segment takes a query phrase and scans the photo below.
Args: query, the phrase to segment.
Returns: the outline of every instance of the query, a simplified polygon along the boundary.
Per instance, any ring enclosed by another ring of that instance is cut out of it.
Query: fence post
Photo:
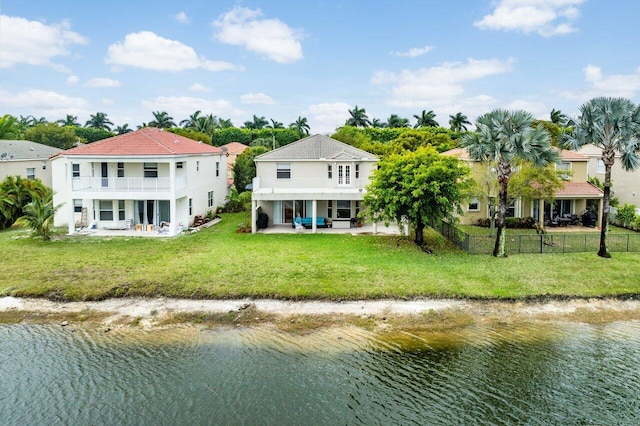
[[[542,233],[539,237],[540,239],[540,252],[541,254],[543,253],[544,237]]]
[[[563,253],[565,253],[566,243],[566,234],[564,234],[563,237]]]
[[[587,235],[589,235],[585,233],[584,236],[584,251],[582,252],[587,252]]]
[[[629,245],[630,235],[632,234],[627,234],[627,242],[626,247],[627,245],[627,250],[625,251],[629,252]]]

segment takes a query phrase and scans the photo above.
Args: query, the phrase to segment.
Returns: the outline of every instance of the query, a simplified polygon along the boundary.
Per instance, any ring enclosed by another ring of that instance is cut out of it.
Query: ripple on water
[[[29,325],[0,325],[0,424],[228,424],[249,423],[272,424],[571,424],[579,423],[632,424],[640,417],[640,374],[636,364],[640,356],[640,323],[624,322],[605,325],[567,324],[526,324],[495,326],[472,326],[440,333],[397,333],[375,334],[356,328],[329,329],[300,336],[259,328],[200,330],[192,327],[150,331],[102,331]]]

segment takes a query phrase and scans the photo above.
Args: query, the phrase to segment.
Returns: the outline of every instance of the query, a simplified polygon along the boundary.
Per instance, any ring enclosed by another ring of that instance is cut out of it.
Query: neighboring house
[[[233,185],[234,177],[233,168],[236,161],[237,157],[250,147],[241,143],[237,142],[231,142],[231,143],[224,145],[220,147],[227,155],[227,173],[228,185],[231,186]]]
[[[0,140],[0,181],[4,180],[7,176],[19,176],[30,179],[40,179],[44,185],[52,187],[52,176],[49,157],[50,157],[61,151],[60,149],[30,141],[22,140]]]
[[[560,150],[561,163],[556,164],[556,170],[561,171],[566,170],[567,174],[563,176],[565,180],[563,188],[556,192],[554,200],[550,203],[543,200],[517,200],[507,209],[507,217],[533,217],[542,226],[551,222],[555,218],[574,214],[580,216],[585,210],[589,209],[598,215],[598,227],[602,208],[603,192],[593,185],[587,182],[587,169],[588,157],[574,151]],[[478,162],[470,158],[465,148],[457,148],[442,153],[443,155],[454,156],[467,163],[472,171],[472,175],[481,188],[486,190],[488,177],[492,172],[491,164]],[[464,214],[460,219],[461,224],[476,224],[479,219],[485,219],[490,217],[490,204],[488,199],[489,193],[484,195],[472,198],[464,210]],[[497,193],[490,196],[497,197]]]
[[[358,215],[370,176],[375,168],[378,158],[374,155],[325,136],[313,135],[259,156],[255,158],[257,176],[253,181],[252,204],[252,231],[256,232],[256,221],[259,213],[267,213],[270,225],[293,225],[295,220],[299,217],[306,220],[310,228],[315,232],[318,226],[350,227]]]
[[[640,168],[633,171],[625,171],[622,166],[620,154],[616,152],[615,161],[611,171],[612,191],[619,200],[620,205],[627,204],[635,205],[636,207],[640,207]],[[605,168],[602,158],[602,150],[594,145],[584,145],[577,152],[589,158],[587,169],[588,177],[597,177],[602,182],[604,182]]]
[[[61,152],[52,159],[54,204],[65,203],[55,216],[55,226],[68,226],[70,234],[80,227],[95,223],[98,228],[111,229],[123,229],[132,228],[149,230],[166,222],[170,223],[169,234],[173,235],[192,224],[196,215],[202,215],[223,205],[227,193],[226,176],[226,156],[221,149],[156,128],[144,128],[139,130],[81,146]]]

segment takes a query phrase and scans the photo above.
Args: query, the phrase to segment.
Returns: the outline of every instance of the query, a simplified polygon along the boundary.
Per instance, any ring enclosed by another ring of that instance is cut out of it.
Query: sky
[[[313,133],[330,134],[349,117],[349,109],[364,107],[369,117],[385,121],[393,113],[415,122],[414,116],[433,109],[439,124],[448,127],[449,116],[461,112],[471,120],[496,108],[523,109],[544,120],[554,108],[575,118],[581,104],[596,96],[627,97],[635,103],[640,102],[639,0],[341,0],[272,0],[238,1],[216,0],[115,0],[107,1],[67,0],[0,0],[0,115],[32,115],[54,121],[73,114],[82,125],[96,112],[104,112],[115,125],[129,124],[130,129],[153,119],[152,111],[167,111],[177,124],[198,110],[231,120],[238,128],[255,114],[289,125],[299,117],[306,117]]]

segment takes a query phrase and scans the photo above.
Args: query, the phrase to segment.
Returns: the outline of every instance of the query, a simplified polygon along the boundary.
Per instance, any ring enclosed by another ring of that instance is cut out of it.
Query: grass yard
[[[245,215],[223,215],[222,223],[197,233],[173,238],[88,237],[60,237],[49,243],[28,237],[28,230],[13,229],[0,232],[0,247],[3,259],[0,271],[0,296],[45,297],[56,300],[99,300],[111,297],[140,296],[144,297],[223,298],[250,297],[340,299],[429,296],[433,297],[504,298],[629,296],[640,294],[640,253],[613,253],[613,259],[601,259],[595,253],[514,255],[502,260],[486,255],[468,255],[452,247],[437,234],[430,233],[426,240],[436,255],[425,254],[410,241],[397,237],[314,234],[236,234],[237,224],[243,222]]]

